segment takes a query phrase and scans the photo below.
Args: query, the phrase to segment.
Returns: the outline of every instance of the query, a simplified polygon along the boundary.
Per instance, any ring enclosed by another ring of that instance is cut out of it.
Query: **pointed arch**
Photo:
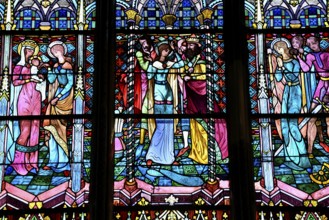
[[[210,8],[214,8],[215,6],[219,4],[223,4],[223,0],[214,0],[216,1],[212,1],[209,5]]]
[[[53,15],[54,11],[58,11],[60,7],[61,8],[64,10],[70,11],[75,17],[76,19],[77,10],[77,6],[74,2],[67,0],[68,5],[62,5],[64,4],[60,3],[60,0],[56,0],[49,6],[49,10],[48,10],[46,15],[47,21],[51,19],[49,18]]]
[[[323,8],[313,5],[306,5],[308,6],[304,7],[298,11],[298,15],[297,13],[296,18],[300,20],[301,24],[302,27],[305,28],[311,27],[311,28],[324,26],[324,22],[326,21],[326,10],[323,9]]]
[[[88,27],[89,31],[91,29],[95,29],[96,27],[96,2],[94,2],[92,3],[86,7],[86,19],[87,19],[89,23],[88,22]]]
[[[43,19],[43,15],[41,11],[40,11],[35,8],[29,7],[24,7],[26,8],[22,8],[16,12],[14,17],[16,25],[16,29],[21,30],[31,29],[34,30],[39,28],[40,24],[40,23]]]
[[[172,2],[171,13],[174,14],[175,14],[178,8],[182,1],[183,0],[175,0]]]
[[[66,8],[57,8],[54,10],[49,14],[48,20],[51,24],[52,29],[57,30],[72,30],[74,27],[74,23],[76,20],[76,13]]]
[[[32,14],[36,13],[38,18],[38,20],[44,21],[45,19],[45,14],[43,10],[42,11],[42,7],[38,1],[34,1],[34,3],[27,6],[22,5],[27,2],[16,0],[13,6],[15,14],[15,18],[13,19],[21,21],[27,19],[27,20],[30,19],[30,16],[34,16],[29,14],[29,11],[30,9]],[[19,18],[19,19],[17,18],[21,16],[18,14],[25,10],[26,12],[26,18],[24,14],[20,15],[23,16],[23,19]],[[29,22],[28,20],[27,22]]]
[[[116,5],[122,6],[123,8],[128,9],[126,8],[135,7],[133,5],[131,6],[127,3],[122,0],[117,0],[116,3]]]
[[[254,5],[247,1],[245,1],[245,15],[247,20],[245,21],[247,26],[248,27],[252,27],[252,23],[254,22],[255,6]]]
[[[269,8],[271,9],[266,10],[265,15],[265,20],[268,26],[272,28],[284,28],[289,27],[290,22],[294,17],[294,16],[289,9],[281,6],[276,6],[274,7]]]

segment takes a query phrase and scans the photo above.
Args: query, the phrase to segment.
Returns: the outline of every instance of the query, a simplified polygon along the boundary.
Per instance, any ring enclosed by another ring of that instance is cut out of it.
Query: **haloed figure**
[[[13,101],[18,103],[13,105],[18,107],[14,111],[19,116],[37,116],[41,114],[41,94],[36,88],[38,81],[32,78],[31,73],[31,67],[27,65],[31,57],[38,54],[39,50],[39,47],[35,41],[31,40],[25,40],[18,45],[18,53],[20,56],[20,60],[15,66],[13,72],[13,84],[15,88]],[[29,172],[36,174],[38,170],[37,161],[38,163],[38,151],[40,127],[40,120],[24,119],[19,121],[19,135],[16,141],[15,148],[15,155],[12,164],[6,170],[6,175],[10,175],[14,169],[19,175],[25,175]]]
[[[275,77],[277,81],[281,81],[285,78],[285,81],[282,99],[281,112],[283,114],[294,114],[301,113],[302,102],[301,99],[301,89],[299,77],[300,77],[300,66],[298,60],[293,57],[289,52],[290,44],[288,40],[284,38],[278,38],[272,42],[272,48],[276,51],[278,55],[276,58],[276,64],[274,68],[275,72]],[[311,165],[307,155],[306,146],[303,138],[298,126],[298,118],[281,118],[281,127],[283,139],[285,161],[285,165],[295,170],[302,170],[306,169],[309,173],[311,170]]]
[[[68,115],[72,113],[73,103],[73,83],[74,79],[73,72],[73,67],[70,58],[66,56],[67,50],[66,45],[60,41],[54,41],[49,45],[48,52],[49,56],[57,59],[57,61],[48,73],[49,89],[48,99],[49,103],[46,111],[46,115]],[[67,120],[63,119],[49,119],[45,118],[43,125],[48,134],[49,160],[48,164],[44,168],[46,171],[51,169],[55,172],[64,172],[65,177],[70,174],[69,151],[67,141]]]

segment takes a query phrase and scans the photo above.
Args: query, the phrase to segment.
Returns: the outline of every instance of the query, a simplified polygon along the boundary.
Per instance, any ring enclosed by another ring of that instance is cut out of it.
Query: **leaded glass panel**
[[[44,1],[9,1],[0,2],[1,31],[0,42],[1,51],[0,58],[0,106],[0,131],[0,173],[1,191],[0,206],[1,218],[16,219],[58,219],[73,218],[88,219],[89,188],[90,182],[92,129],[93,125],[91,118],[93,103],[94,53],[95,1],[68,1],[64,0]]]
[[[252,132],[252,148],[254,152],[254,171],[257,209],[262,210],[258,213],[263,217],[265,212],[272,214],[276,211],[260,207],[269,206],[296,207],[300,208],[307,207],[326,207],[327,187],[327,171],[328,160],[327,155],[329,151],[327,128],[327,91],[326,87],[327,79],[328,34],[327,32],[297,32],[288,31],[284,33],[276,33],[270,32],[247,35],[249,54],[249,71],[250,77],[249,86],[249,92],[251,103],[252,120],[251,124]],[[291,210],[283,209],[280,215],[299,216]],[[320,216],[320,212],[306,212],[301,212],[300,216]],[[311,28],[311,16],[303,24],[307,28]],[[321,16],[321,12],[317,11],[316,15]],[[313,27],[319,27],[313,21]]]
[[[227,136],[225,71],[223,34],[207,31],[213,28],[219,29],[223,28],[223,8],[222,1],[123,1],[118,0],[116,6],[116,51],[115,70],[116,75],[115,94],[114,163],[114,216],[118,219],[196,218],[200,219],[209,218],[228,219],[230,206],[229,158]],[[151,33],[142,33],[142,29],[153,29]],[[198,29],[195,33],[189,32],[188,29]],[[179,29],[186,29],[184,33],[180,33]],[[176,208],[158,208],[170,206]]]
[[[258,29],[287,29],[310,28],[315,28],[328,27],[328,21],[327,14],[328,9],[327,2],[322,0],[317,1],[299,0],[284,0],[280,1],[256,0],[245,0],[246,17],[245,19],[247,28]],[[262,22],[261,27],[259,23],[259,22]]]

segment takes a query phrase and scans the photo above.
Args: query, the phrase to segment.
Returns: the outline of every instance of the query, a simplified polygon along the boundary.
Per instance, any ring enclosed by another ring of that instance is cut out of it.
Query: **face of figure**
[[[51,49],[52,54],[56,57],[58,57],[56,58],[60,57],[64,55],[64,48],[63,46],[58,44],[59,45],[54,45]]]
[[[284,54],[284,48],[280,47],[278,47],[277,50],[278,53],[282,55]]]
[[[312,50],[316,52],[320,51],[320,48],[319,43],[316,39],[312,38],[308,39],[307,42],[309,44],[307,44],[310,48]]]
[[[39,66],[40,62],[40,60],[36,58],[35,59],[31,59],[33,60],[31,61],[32,65],[37,66]]]
[[[197,45],[193,43],[189,43],[187,48],[193,50],[195,50],[196,46]]]
[[[25,55],[26,59],[28,59],[33,55],[34,51],[34,49],[29,48],[25,48]]]
[[[151,49],[151,46],[146,39],[141,40],[139,41],[142,47],[143,52],[145,53],[149,53]]]
[[[187,49],[185,44],[183,44],[180,48],[181,53],[185,53]]]
[[[178,53],[180,54],[184,54],[186,52],[187,46],[186,41],[184,39],[180,39],[182,40],[179,40],[177,44],[178,48]]]
[[[185,54],[187,58],[191,60],[192,59],[198,55],[199,54],[198,47],[195,43],[189,43],[188,42],[187,47]]]
[[[301,40],[297,38],[293,38],[292,41],[292,47],[296,49],[302,48],[302,41]]]
[[[289,56],[289,49],[287,43],[284,41],[279,41],[275,43],[274,48],[276,52],[283,56]]]
[[[159,45],[157,52],[158,56],[157,56],[156,60],[160,60],[162,62],[167,61],[169,57],[170,52],[171,54],[171,49],[169,44],[164,44],[166,43]]]
[[[170,51],[169,47],[170,46],[166,47],[165,48],[161,50],[161,56],[166,57],[170,54],[171,50]]]

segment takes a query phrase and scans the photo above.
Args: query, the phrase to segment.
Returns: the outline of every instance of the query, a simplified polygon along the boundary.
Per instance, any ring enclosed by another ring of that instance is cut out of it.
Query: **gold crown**
[[[35,41],[31,40],[24,40],[26,41],[22,42],[22,46],[27,47],[33,48],[33,49],[37,47],[38,47],[38,45]]]
[[[35,41],[31,40],[25,40],[18,45],[18,49],[17,50],[19,55],[21,55],[22,49],[23,48],[30,48],[34,50],[34,51],[33,55],[37,55],[39,51],[39,47],[37,43]]]
[[[199,41],[199,40],[196,35],[192,34],[189,38],[186,39],[186,42],[189,43],[197,43],[198,45]]]

